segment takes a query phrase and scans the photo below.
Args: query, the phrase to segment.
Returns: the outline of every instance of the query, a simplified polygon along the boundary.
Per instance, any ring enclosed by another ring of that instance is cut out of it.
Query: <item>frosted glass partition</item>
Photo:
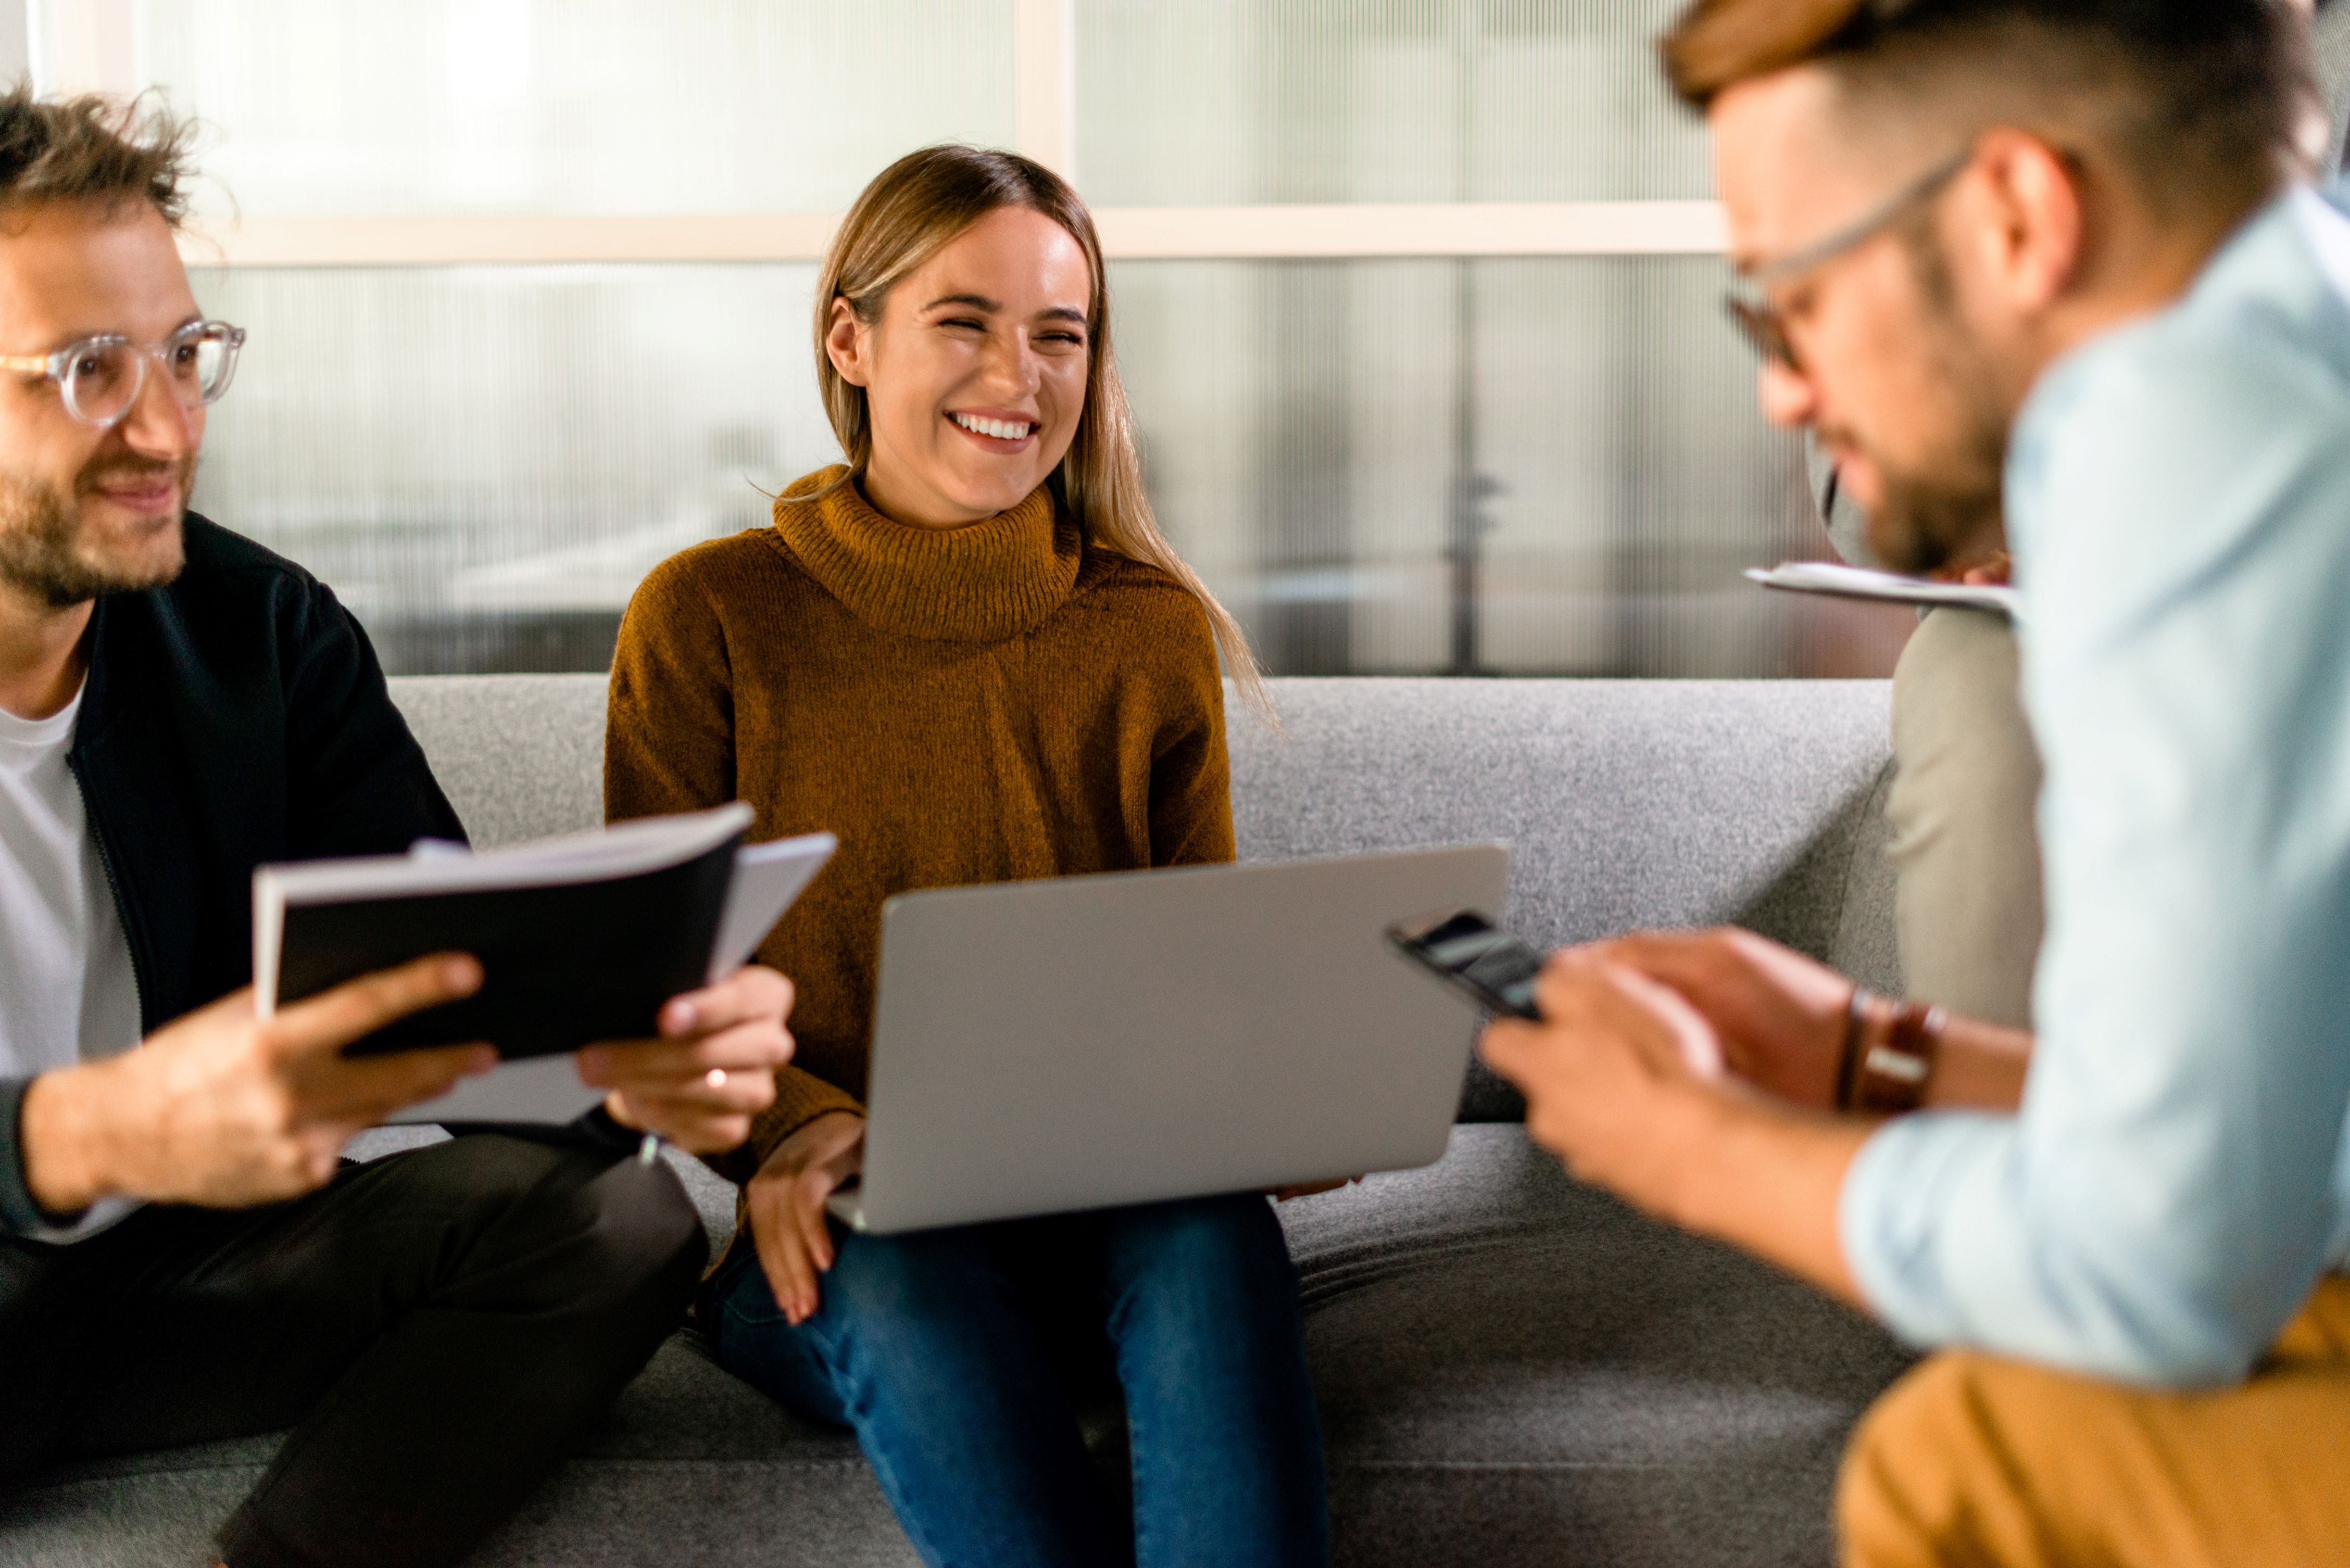
[[[1077,168],[1088,197],[1103,205],[1492,202],[1706,198],[1710,193],[1701,126],[1667,94],[1655,61],[1653,43],[1682,5],[1676,0],[1076,0]]]
[[[1721,270],[1712,260],[1117,263],[1118,342],[1145,441],[1148,474],[1170,533],[1243,618],[1275,671],[1771,675],[1883,668],[1886,622],[1790,602],[1740,581],[1738,568],[1825,547],[1804,495],[1796,448],[1753,412],[1750,363],[1713,306]],[[397,671],[603,668],[627,597],[651,565],[696,541],[765,522],[764,491],[837,457],[814,397],[806,265],[610,267],[203,271],[196,279],[204,306],[252,331],[238,384],[214,411],[197,505],[313,567],[351,602]]]
[[[889,161],[920,145],[951,139],[1006,145],[1014,134],[1013,0],[398,0],[397,5],[323,0],[131,0],[136,71],[209,124],[203,162],[216,182],[204,204],[265,217],[498,213],[589,214],[839,210]]]
[[[302,561],[336,587],[374,631],[390,666],[408,671],[604,667],[619,612],[645,571],[678,548],[766,520],[766,491],[838,455],[815,397],[807,331],[813,265],[679,265],[619,267],[199,271],[202,304],[251,333],[235,386],[213,411],[195,499],[199,510]]]
[[[1711,259],[1128,263],[1114,267],[1122,359],[1147,444],[1151,485],[1170,534],[1248,623],[1269,663],[1283,672],[1754,676],[1866,667],[1879,626],[1757,590],[1739,572],[1826,545],[1803,483],[1799,448],[1756,412],[1751,358],[1719,312],[1723,265]]]

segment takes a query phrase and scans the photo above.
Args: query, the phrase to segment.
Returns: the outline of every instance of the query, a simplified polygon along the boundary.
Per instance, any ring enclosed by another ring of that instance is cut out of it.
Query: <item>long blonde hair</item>
[[[889,291],[989,213],[1012,205],[1035,210],[1069,232],[1083,249],[1091,273],[1087,391],[1074,442],[1048,483],[1089,542],[1165,571],[1197,598],[1208,618],[1217,648],[1249,706],[1269,718],[1272,710],[1262,674],[1243,630],[1160,532],[1143,482],[1132,417],[1112,352],[1107,277],[1101,246],[1089,212],[1072,188],[1050,170],[1019,154],[942,144],[908,154],[886,169],[862,192],[830,244],[816,291],[814,332],[819,389],[828,420],[848,461],[850,479],[863,475],[873,453],[870,418],[865,389],[842,378],[826,348],[837,301],[846,301],[863,324],[878,323]]]

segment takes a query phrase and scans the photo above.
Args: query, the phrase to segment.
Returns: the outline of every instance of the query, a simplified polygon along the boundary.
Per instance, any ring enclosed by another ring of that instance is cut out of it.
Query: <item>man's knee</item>
[[[2012,1466],[2004,1453],[1995,1414],[1995,1384],[2004,1365],[1994,1358],[1962,1352],[1937,1355],[1901,1380],[1869,1409],[1853,1436],[1843,1462],[1836,1500],[1838,1534],[1845,1568],[1932,1568],[1949,1562],[2022,1563],[2036,1559],[2009,1556],[1997,1546],[2023,1518],[2012,1487]]]
[[[648,1293],[685,1299],[707,1259],[707,1239],[691,1201],[664,1161],[648,1165],[591,1147],[484,1133],[468,1135],[409,1157],[430,1168],[417,1172],[426,1190],[410,1192],[410,1199],[436,1203],[472,1232],[479,1262],[494,1269],[534,1268],[560,1282],[573,1298],[625,1300]]]
[[[695,1206],[674,1171],[663,1160],[646,1165],[632,1157],[612,1162],[588,1182],[594,1251],[622,1273],[636,1263],[649,1282],[672,1288],[681,1302],[700,1278],[709,1260],[707,1234]]]

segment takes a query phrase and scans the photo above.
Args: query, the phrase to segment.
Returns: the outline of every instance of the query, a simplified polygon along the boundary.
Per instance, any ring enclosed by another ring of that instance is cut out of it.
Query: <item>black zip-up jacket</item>
[[[463,839],[463,829],[390,696],[369,639],[328,588],[295,564],[192,513],[185,522],[186,568],[165,587],[103,597],[94,606],[88,678],[69,758],[134,962],[144,1033],[244,986],[251,980],[251,877],[260,864],[327,857],[400,853],[421,836]],[[41,1221],[26,1188],[17,1127],[26,1080],[0,1080],[0,1234],[22,1234]]]

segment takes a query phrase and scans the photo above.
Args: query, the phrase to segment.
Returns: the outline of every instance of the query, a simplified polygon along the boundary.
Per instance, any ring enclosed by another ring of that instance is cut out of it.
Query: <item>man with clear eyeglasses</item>
[[[2020,1028],[2030,1024],[2032,985],[2045,926],[2038,833],[2033,818],[2042,765],[2022,706],[2020,653],[2012,626],[1996,611],[1947,606],[1921,614],[1893,670],[1890,702],[1893,773],[1885,800],[1888,859],[1896,875],[1896,929],[1903,984],[1910,995],[1979,1020]],[[2319,69],[2293,149],[2312,179],[2332,178],[2350,124],[2350,32],[2324,4],[2292,0],[2314,24]],[[1841,557],[1857,566],[1881,566],[1866,541],[1866,520],[1814,441],[1810,442],[1811,477],[1827,534]],[[2002,530],[1980,556],[1950,562],[1941,575],[1974,583],[2006,582],[2009,566]]]
[[[1752,1250],[1938,1352],[1878,1403],[1847,1450],[1837,1511],[1848,1564],[2220,1566],[2350,1563],[2350,213],[2306,183],[2307,27],[2279,0],[1695,0],[1664,45],[1675,88],[1706,116],[1770,416],[1814,429],[1867,511],[1877,553],[1914,570],[1962,557],[2004,520],[2017,563],[2026,710],[2047,771],[2040,803],[2049,917],[2028,1033],[1871,995],[1802,957],[1741,931],[1637,936],[1558,956],[1538,983],[1541,1023],[1495,1024],[1482,1049],[1528,1095],[1528,1130],[1579,1174],[1669,1220]]]
[[[250,989],[250,877],[263,861],[403,851],[415,838],[463,833],[390,698],[366,636],[328,589],[294,565],[186,510],[209,406],[229,388],[244,334],[200,316],[176,248],[185,132],[96,99],[38,101],[23,89],[0,97],[0,1487],[51,1463],[293,1428],[293,1436],[218,1537],[231,1568],[452,1563],[554,1467],[678,1323],[705,1257],[702,1225],[668,1168],[632,1158],[643,1132],[712,1152],[741,1143],[788,1053],[788,983],[762,969],[670,1002],[660,1039],[583,1051],[582,1076],[609,1091],[603,1108],[572,1128],[469,1135],[357,1167],[338,1159],[351,1135],[495,1062],[487,1045],[346,1060],[339,1048],[398,1017],[468,994],[481,971],[462,954],[425,960],[258,1019]]]

